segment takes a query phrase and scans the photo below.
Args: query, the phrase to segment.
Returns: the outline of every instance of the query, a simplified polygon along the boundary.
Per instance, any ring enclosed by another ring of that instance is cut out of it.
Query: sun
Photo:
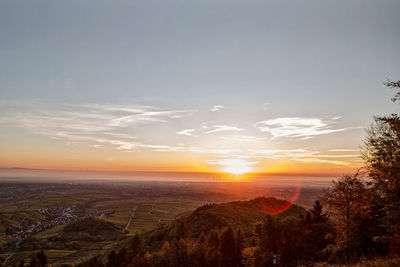
[[[236,175],[242,175],[246,173],[252,172],[253,170],[251,167],[254,163],[239,159],[228,159],[230,160],[225,160],[225,167],[223,168],[223,172],[224,172]]]

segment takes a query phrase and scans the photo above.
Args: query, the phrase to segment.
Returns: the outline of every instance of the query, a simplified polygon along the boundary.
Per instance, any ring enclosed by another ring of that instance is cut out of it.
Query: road
[[[15,253],[11,253],[4,261],[3,263],[5,267],[7,265],[7,261],[13,256],[15,255]]]
[[[130,218],[125,228],[124,227],[124,231],[127,231],[135,215],[136,211],[136,210],[138,207],[144,205],[142,204],[134,206],[130,212]]]
[[[20,222],[18,227],[21,228],[22,224],[26,218],[25,216]]]

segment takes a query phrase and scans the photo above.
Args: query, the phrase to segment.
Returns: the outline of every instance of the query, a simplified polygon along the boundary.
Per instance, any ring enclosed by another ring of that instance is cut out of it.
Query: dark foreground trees
[[[329,212],[331,216],[332,224],[335,230],[335,245],[328,249],[331,260],[338,260],[341,262],[347,262],[356,261],[363,256],[373,256],[383,254],[385,244],[377,237],[383,233],[383,229],[379,224],[378,219],[380,212],[380,206],[377,202],[372,188],[370,184],[362,179],[358,174],[352,176],[345,176],[334,182],[333,187],[326,193],[325,200],[329,208]]]
[[[392,253],[400,254],[400,160],[400,118],[398,114],[393,114],[388,116],[379,116],[375,117],[374,122],[367,132],[367,136],[364,141],[363,153],[362,153],[365,164],[365,168],[373,182],[373,187],[372,187],[374,199],[381,205],[380,224],[385,229],[384,233],[376,237],[390,246]],[[397,91],[392,101],[396,102],[400,101],[400,81],[389,81],[384,85]]]
[[[372,125],[367,131],[362,150],[362,156],[364,160],[364,166],[363,170],[366,174],[363,180],[359,175],[345,176],[338,180],[328,192],[325,199],[330,211],[336,233],[335,256],[345,262],[357,260],[361,257],[370,257],[375,255],[400,254],[400,118],[396,113],[388,116],[376,116]],[[396,82],[387,82],[386,85],[391,88],[400,89],[400,81]],[[393,102],[400,101],[400,92],[396,92]]]
[[[376,201],[382,206],[381,211],[380,223],[385,230],[383,234],[379,236],[379,239],[391,247],[393,253],[400,253],[397,248],[400,243],[400,151],[400,116],[393,114],[392,115],[383,117],[376,117],[374,123],[369,130],[365,143],[363,151],[363,157],[365,161],[365,167],[373,183],[372,191]]]

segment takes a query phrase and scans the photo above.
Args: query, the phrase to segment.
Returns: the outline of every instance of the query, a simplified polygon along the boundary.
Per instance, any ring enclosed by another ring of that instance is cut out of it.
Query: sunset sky
[[[323,1],[319,0],[285,1],[152,0],[134,1],[24,1],[6,0],[0,2],[0,167],[19,167],[76,170],[165,171],[308,173],[338,173],[352,171],[361,166],[360,149],[362,138],[374,115],[398,113],[399,106],[389,101],[394,92],[382,85],[387,79],[400,80],[400,0]]]

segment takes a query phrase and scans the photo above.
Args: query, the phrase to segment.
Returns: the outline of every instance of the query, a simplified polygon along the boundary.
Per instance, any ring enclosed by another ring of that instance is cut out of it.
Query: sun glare
[[[240,175],[251,172],[254,170],[251,167],[252,163],[245,160],[236,159],[232,159],[230,160],[226,160],[224,165],[225,165],[223,172],[224,172],[236,175]]]

